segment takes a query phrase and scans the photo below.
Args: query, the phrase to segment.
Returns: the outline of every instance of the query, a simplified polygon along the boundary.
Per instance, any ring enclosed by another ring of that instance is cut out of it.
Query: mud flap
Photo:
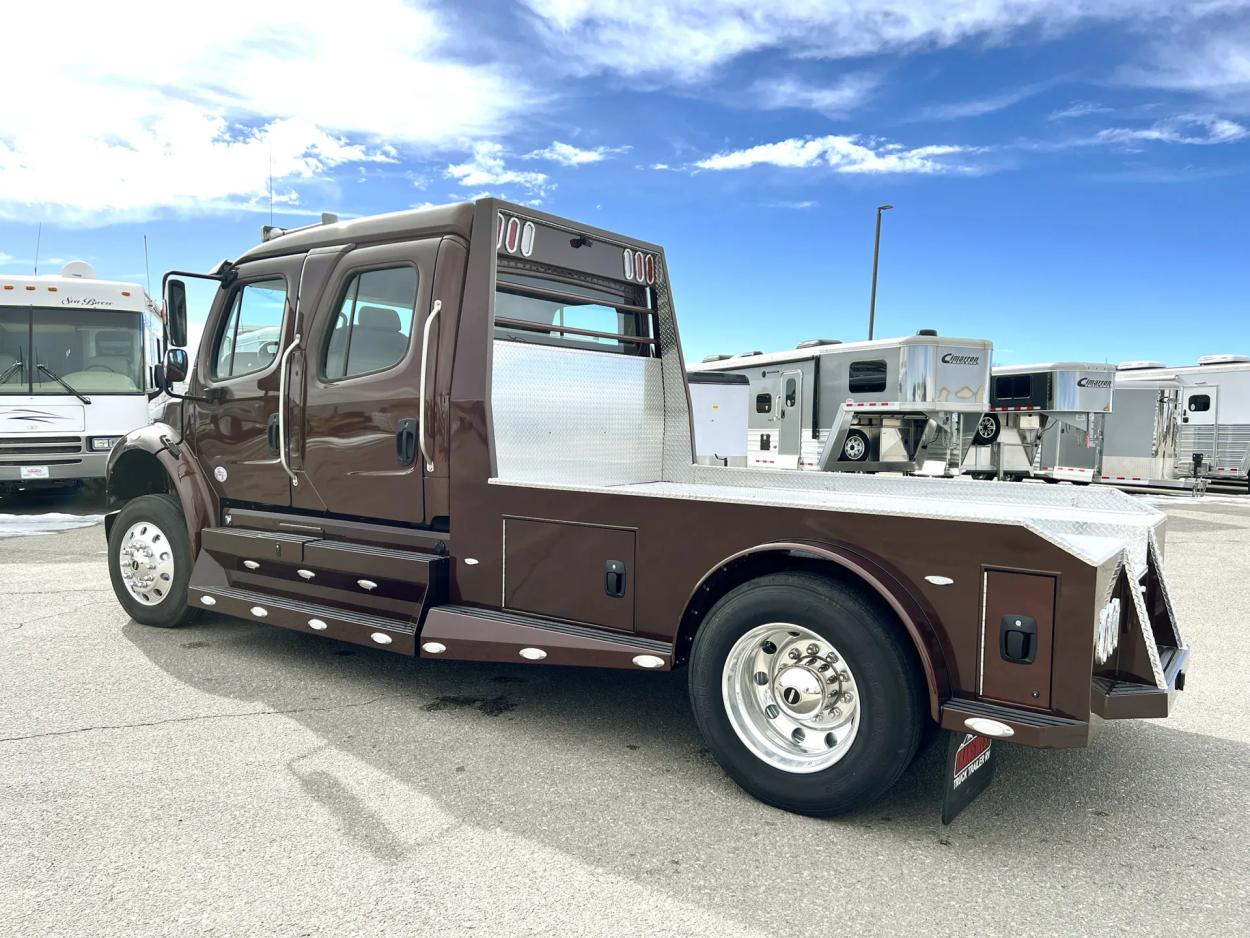
[[[947,754],[945,765],[942,823],[947,826],[988,787],[993,778],[995,765],[995,752],[991,738],[968,733],[945,731],[947,738]]]

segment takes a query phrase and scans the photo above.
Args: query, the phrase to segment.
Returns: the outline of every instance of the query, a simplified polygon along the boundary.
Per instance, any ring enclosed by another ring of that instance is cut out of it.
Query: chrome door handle
[[[278,407],[278,441],[280,462],[284,470],[289,477],[293,486],[298,486],[299,482],[297,477],[290,467],[287,456],[287,442],[285,422],[286,399],[287,368],[290,355],[300,345],[301,337],[297,332],[290,344],[283,353],[280,362],[280,381]]]
[[[426,415],[425,398],[430,334],[432,325],[441,311],[441,300],[435,300],[426,321],[423,332],[420,377],[420,387],[418,417],[418,440],[426,471],[430,472],[435,468],[426,443]]]

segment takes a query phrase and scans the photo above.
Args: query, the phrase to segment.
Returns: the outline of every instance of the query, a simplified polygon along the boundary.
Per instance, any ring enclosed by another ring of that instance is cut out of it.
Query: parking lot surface
[[[1088,750],[1040,751],[1003,745],[993,786],[947,829],[940,824],[940,746],[927,751],[882,801],[851,818],[813,821],[753,801],[726,778],[702,745],[686,702],[685,675],[419,661],[210,614],[179,630],[151,629],[128,621],[109,588],[102,526],[0,538],[0,917],[5,935],[90,934],[500,934],[893,935],[897,934],[1247,934],[1250,908],[1250,670],[1240,644],[1250,626],[1250,500],[1154,498],[1169,513],[1166,566],[1193,656],[1175,714],[1166,721],[1108,722]],[[86,515],[98,508],[53,504],[43,511]]]

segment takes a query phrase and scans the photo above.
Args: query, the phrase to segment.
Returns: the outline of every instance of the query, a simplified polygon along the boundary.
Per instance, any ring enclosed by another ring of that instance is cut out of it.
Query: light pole
[[[875,303],[877,288],[878,267],[881,232],[882,213],[893,208],[892,204],[885,204],[877,207],[876,222],[876,228],[870,306],[870,315],[868,333],[868,340],[872,339],[874,335],[875,315]]]

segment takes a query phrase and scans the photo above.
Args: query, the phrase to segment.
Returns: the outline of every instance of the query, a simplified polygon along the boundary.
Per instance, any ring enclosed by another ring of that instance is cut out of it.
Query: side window
[[[851,363],[849,367],[849,391],[857,393],[870,393],[881,392],[886,389],[887,366],[885,360],[866,360]]]
[[[995,380],[995,397],[1000,400],[1029,399],[1032,395],[1032,375],[1010,375],[998,376]]]
[[[796,379],[791,378],[786,380],[785,387],[785,403],[787,407],[792,407],[796,406],[797,398],[797,383]]]
[[[755,409],[757,414],[767,414],[771,413],[772,407],[772,395],[769,393],[761,393],[756,395],[755,402]]]
[[[405,265],[365,271],[353,276],[344,290],[325,348],[322,373],[325,380],[336,380],[383,371],[396,365],[404,358],[409,347],[414,323],[419,274],[414,266]]]
[[[1201,395],[1193,395],[1188,400],[1188,408],[1190,412],[1205,412],[1210,410],[1211,400],[1209,395],[1203,394]]]
[[[243,284],[235,291],[214,351],[213,377],[230,378],[261,370],[269,366],[277,356],[281,342],[281,331],[286,305],[286,287],[284,278],[275,278]]]

